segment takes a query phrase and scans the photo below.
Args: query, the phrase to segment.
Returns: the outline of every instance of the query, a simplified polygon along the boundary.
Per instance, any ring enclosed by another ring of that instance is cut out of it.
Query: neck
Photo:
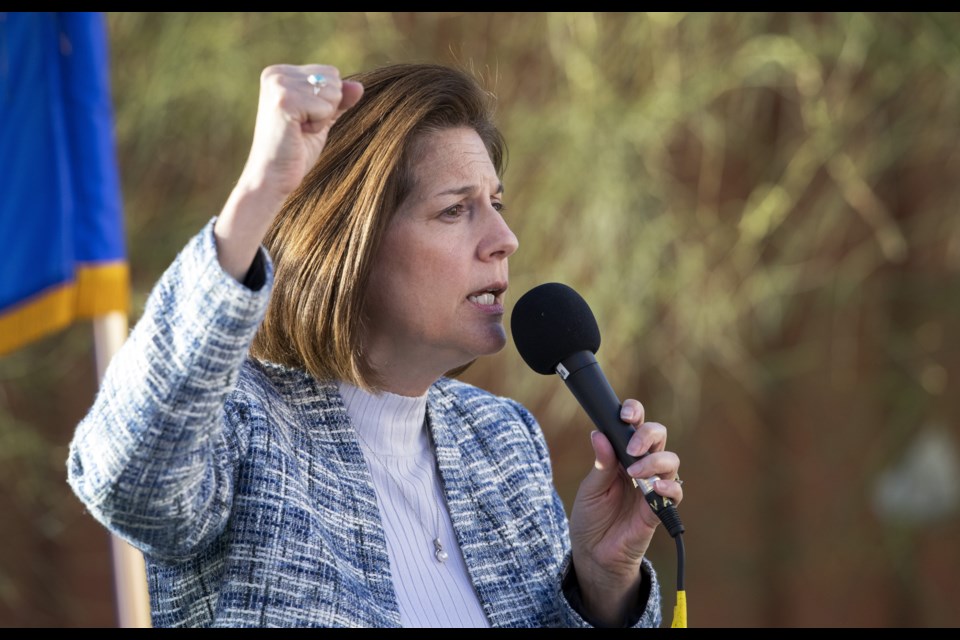
[[[377,388],[397,395],[414,397],[424,395],[432,385],[448,372],[464,364],[463,359],[454,357],[445,358],[433,357],[420,353],[404,353],[382,349],[370,349],[367,353],[377,381]]]
[[[378,388],[383,391],[402,396],[411,397],[417,397],[426,394],[430,386],[438,380],[442,375],[416,375],[411,371],[399,371],[378,369]]]

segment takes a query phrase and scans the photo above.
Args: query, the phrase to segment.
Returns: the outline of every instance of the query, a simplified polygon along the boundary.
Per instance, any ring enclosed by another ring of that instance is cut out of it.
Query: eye
[[[491,204],[495,210],[501,213],[504,213],[507,209],[505,205],[502,202],[498,201],[493,201]]]
[[[442,217],[455,219],[463,216],[466,212],[466,207],[462,204],[459,203],[455,205],[446,209],[441,213]]]

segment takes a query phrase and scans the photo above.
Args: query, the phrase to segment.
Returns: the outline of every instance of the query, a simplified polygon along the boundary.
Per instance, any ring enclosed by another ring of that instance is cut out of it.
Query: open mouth
[[[502,303],[503,295],[506,290],[506,286],[495,285],[489,288],[475,292],[467,296],[468,300],[473,303],[484,306],[488,306]]]

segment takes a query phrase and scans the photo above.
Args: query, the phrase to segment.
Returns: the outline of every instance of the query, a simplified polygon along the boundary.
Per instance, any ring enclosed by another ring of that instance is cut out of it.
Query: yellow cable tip
[[[687,609],[685,591],[677,591],[677,601],[674,608],[672,628],[687,628]]]

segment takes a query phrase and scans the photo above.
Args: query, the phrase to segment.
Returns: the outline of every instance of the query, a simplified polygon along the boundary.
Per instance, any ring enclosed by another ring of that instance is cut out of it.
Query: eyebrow
[[[469,185],[455,188],[436,193],[435,196],[452,195],[468,195],[475,190],[475,186]],[[495,195],[503,195],[504,191],[503,183],[498,183],[497,191],[495,191]]]

